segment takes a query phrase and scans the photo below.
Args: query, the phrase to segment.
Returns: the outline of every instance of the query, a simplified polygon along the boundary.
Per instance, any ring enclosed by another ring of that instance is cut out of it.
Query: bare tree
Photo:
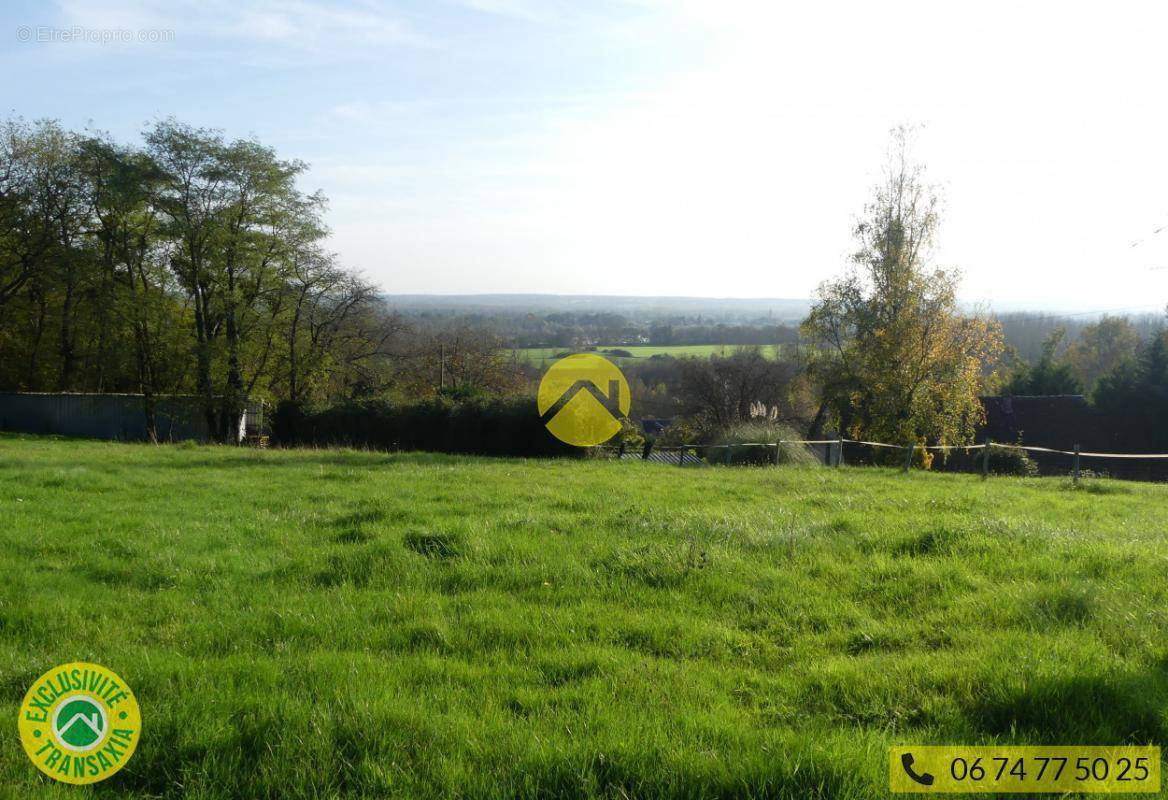
[[[288,266],[286,290],[288,302],[284,334],[288,399],[301,401],[314,389],[328,396],[351,393],[356,383],[376,384],[377,363],[394,355],[389,347],[406,328],[400,318],[382,310],[375,287],[357,276],[338,267],[333,258],[309,242],[293,251]]]
[[[707,428],[723,429],[734,422],[751,419],[751,406],[759,402],[770,408],[779,408],[784,421],[792,416],[789,391],[796,372],[795,365],[766,358],[759,347],[741,347],[728,357],[713,356],[708,359],[687,358],[680,361],[681,375],[680,393],[683,407],[688,413],[700,419]]]

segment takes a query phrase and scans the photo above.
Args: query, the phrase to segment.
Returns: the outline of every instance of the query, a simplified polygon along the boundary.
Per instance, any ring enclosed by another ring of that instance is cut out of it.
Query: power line
[[[1137,247],[1144,243],[1148,239],[1158,234],[1165,230],[1168,230],[1168,225],[1163,225],[1157,228],[1156,228],[1146,237],[1136,241],[1131,244],[1129,249]]]

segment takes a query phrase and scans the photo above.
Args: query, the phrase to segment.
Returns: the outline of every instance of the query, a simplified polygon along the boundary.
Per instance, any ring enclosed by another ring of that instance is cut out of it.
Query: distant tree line
[[[1042,342],[1039,356],[1032,363],[1015,357],[1015,364],[1002,388],[1002,393],[1012,395],[1097,394],[1106,378],[1109,385],[1114,383],[1114,373],[1127,371],[1153,348],[1164,333],[1164,317],[1155,321],[1141,320],[1139,324],[1125,317],[1104,316],[1100,320],[1081,326],[1077,337],[1067,345],[1067,330],[1060,326],[1049,332]]]
[[[798,344],[800,340],[798,325],[767,324],[680,324],[656,323],[649,327],[648,337],[651,344],[664,346],[675,345],[715,344],[737,346]]]
[[[405,318],[423,323],[463,326],[490,332],[503,338],[516,348],[581,348],[594,345],[611,346],[646,344],[666,346],[715,344],[723,346],[797,344],[799,340],[798,322],[792,321],[788,324],[761,319],[716,320],[704,315],[658,315],[647,312],[629,315],[613,312],[528,311],[522,313],[510,310],[476,311],[470,312],[402,307]]]
[[[1049,337],[1058,330],[1062,331],[1058,355],[1082,338],[1091,338],[1099,334],[1095,330],[1102,320],[1115,320],[1140,341],[1146,341],[1164,327],[1164,315],[1160,313],[1143,313],[1135,315],[1113,316],[1103,315],[1097,318],[1092,315],[1061,315],[1056,313],[1008,312],[994,315],[1002,326],[1007,352],[1016,359],[1025,362],[1036,362],[1042,355],[1044,346]]]

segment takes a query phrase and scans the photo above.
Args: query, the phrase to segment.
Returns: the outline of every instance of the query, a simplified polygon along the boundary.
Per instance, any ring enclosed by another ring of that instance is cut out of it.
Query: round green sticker
[[[95,664],[75,662],[53,668],[36,680],[27,692],[19,710],[18,727],[24,749],[37,768],[56,780],[73,784],[90,784],[106,779],[123,767],[136,749],[141,730],[140,710],[133,694],[120,677],[107,668]]]

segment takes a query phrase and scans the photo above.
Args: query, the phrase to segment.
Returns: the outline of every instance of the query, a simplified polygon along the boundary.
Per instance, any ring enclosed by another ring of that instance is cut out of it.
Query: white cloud
[[[455,4],[475,11],[534,22],[545,21],[558,18],[558,14],[551,3],[534,0],[451,0]]]

